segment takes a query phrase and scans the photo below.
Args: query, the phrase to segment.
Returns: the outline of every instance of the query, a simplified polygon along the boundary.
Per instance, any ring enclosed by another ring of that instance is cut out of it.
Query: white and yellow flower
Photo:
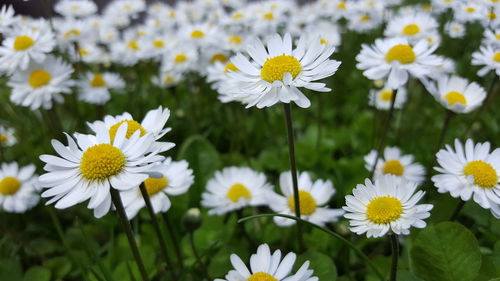
[[[84,76],[79,82],[78,80],[79,91],[78,95],[79,99],[88,103],[95,104],[103,104],[107,102],[110,98],[110,90],[117,90],[121,89],[125,87],[125,83],[123,79],[116,73],[106,72],[102,73],[98,72],[87,72]]]
[[[86,17],[91,15],[97,12],[97,5],[93,1],[87,0],[63,0],[57,2],[54,7],[54,10],[58,13],[66,17]]]
[[[10,163],[3,163],[0,167],[0,210],[12,213],[23,213],[37,205],[39,201],[40,197],[38,193],[39,187],[35,173],[35,165],[29,165],[21,168],[16,162]]]
[[[441,76],[437,81],[437,86],[430,88],[431,93],[439,103],[449,110],[450,110],[456,113],[468,113],[476,109],[481,106],[486,97],[486,92],[481,86],[474,82],[469,83],[467,79],[455,76]]]
[[[0,146],[7,147],[13,146],[13,145],[17,143],[17,139],[14,134],[15,133],[14,129],[9,127],[0,125]]]
[[[19,17],[15,16],[15,12],[12,5],[3,5],[0,9],[0,33],[5,33],[11,30],[11,29],[16,23],[19,19]]]
[[[496,74],[496,76],[500,76],[500,46],[486,45],[481,46],[479,51],[474,52],[472,55],[472,65],[484,66],[476,73],[480,76],[484,76],[491,71],[494,71]]]
[[[391,106],[392,100],[395,90],[391,89],[387,87],[384,87],[380,89],[371,89],[369,95],[369,105],[373,106],[380,110],[389,110]],[[394,109],[401,109],[407,101],[407,91],[405,87],[401,87],[397,89],[397,92],[394,105]]]
[[[465,34],[466,30],[466,28],[464,24],[458,22],[452,21],[453,22],[448,22],[445,26],[445,30],[450,37],[453,38],[463,38]]]
[[[407,38],[410,43],[415,43],[420,40],[425,38],[430,35],[437,32],[438,24],[435,18],[431,15],[427,13],[419,12],[415,12],[411,14],[401,14],[389,20],[387,27],[384,32],[385,36],[390,37],[400,37]]]

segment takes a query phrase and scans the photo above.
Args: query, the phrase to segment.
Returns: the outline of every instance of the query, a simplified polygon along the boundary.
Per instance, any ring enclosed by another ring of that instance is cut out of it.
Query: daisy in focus
[[[374,177],[390,174],[407,181],[418,185],[422,184],[425,179],[425,169],[421,164],[414,162],[414,158],[413,155],[403,155],[400,149],[396,147],[385,147],[383,157],[380,157],[377,162],[377,151],[373,150],[367,155],[364,157],[365,163],[365,168],[369,171],[371,171],[376,161],[376,168],[374,173]]]
[[[337,221],[345,212],[341,209],[332,209],[326,206],[336,192],[331,181],[326,181],[319,179],[313,182],[307,172],[301,172],[298,176],[299,199],[301,218],[323,227],[327,223]],[[275,193],[271,191],[267,196],[269,207],[274,211],[281,214],[295,216],[295,200],[292,181],[291,172],[287,171],[280,175],[280,187],[281,191],[284,196]],[[283,227],[295,224],[295,220],[281,217],[274,217],[274,220],[277,225]]]
[[[39,201],[40,197],[38,193],[38,189],[37,176],[34,174],[35,170],[35,165],[29,165],[21,168],[15,161],[11,163],[3,163],[0,167],[0,210],[12,213],[23,213],[37,205]]]
[[[455,76],[441,76],[437,81],[437,85],[429,89],[437,101],[447,109],[456,113],[468,113],[476,109],[481,106],[486,97],[486,93],[484,89],[475,82],[470,83],[467,79]]]
[[[121,191],[133,189],[148,178],[147,171],[164,158],[153,152],[148,154],[147,149],[153,145],[154,139],[153,133],[142,136],[138,130],[128,138],[126,136],[129,124],[123,122],[112,139],[108,129],[102,125],[96,125],[94,128],[96,135],[75,134],[76,142],[67,134],[67,146],[56,140],[52,140],[52,145],[59,156],[41,155],[39,159],[46,163],[44,167],[46,173],[39,177],[40,185],[48,190],[42,192],[42,197],[52,197],[46,205],[54,203],[56,208],[63,209],[70,207],[90,199],[87,207],[94,210],[94,217],[99,218],[107,214],[111,206],[111,188]]]
[[[208,214],[220,215],[249,206],[257,206],[266,205],[266,198],[267,192],[271,190],[272,186],[268,183],[265,175],[246,167],[227,167],[220,171],[216,172],[213,178],[208,181],[206,186],[206,190],[202,195],[201,205],[209,209]]]
[[[88,103],[95,104],[103,104],[110,100],[110,90],[117,90],[121,89],[125,87],[125,83],[123,79],[118,74],[109,72],[100,73],[99,71],[94,73],[90,72],[85,74],[84,78],[77,83],[79,88],[79,99]]]
[[[194,182],[193,171],[188,168],[188,163],[185,161],[173,161],[169,157],[148,172],[162,176],[154,178],[150,177],[143,182],[150,198],[153,209],[155,213],[166,212],[170,209],[171,203],[169,196],[176,196],[186,193]],[[126,213],[128,218],[132,220],[141,209],[145,207],[145,202],[140,190],[139,187],[127,191],[121,192],[121,194]]]
[[[348,219],[350,224],[350,230],[359,235],[366,233],[367,237],[382,237],[390,231],[399,235],[408,235],[410,232],[410,227],[423,228],[427,225],[423,220],[430,216],[429,212],[434,206],[430,204],[417,204],[426,193],[422,191],[415,192],[417,188],[417,184],[403,180],[392,175],[385,175],[377,178],[373,183],[368,179],[365,180],[365,184],[358,184],[353,191],[353,195],[346,195],[346,204],[343,208],[347,213],[343,216]]]
[[[332,91],[323,84],[315,81],[334,75],[340,65],[340,62],[328,59],[334,51],[334,46],[326,46],[318,40],[313,40],[311,45],[307,46],[306,36],[300,38],[295,49],[292,49],[292,39],[289,33],[282,38],[276,33],[267,41],[267,50],[261,41],[257,39],[248,45],[246,49],[252,60],[239,53],[230,60],[239,71],[228,73],[229,77],[241,83],[235,83],[232,91],[236,97],[243,98],[248,102],[247,107],[257,106],[257,108],[269,107],[279,102],[287,103],[294,102],[299,106],[305,108],[310,107],[310,101],[298,88],[305,88],[316,91],[325,92]]]
[[[484,76],[491,71],[495,72],[496,76],[500,76],[500,47],[491,45],[492,46],[486,45],[481,46],[479,51],[474,52],[472,55],[472,59],[471,64],[474,65],[484,66],[476,73],[480,76]]]
[[[377,80],[387,78],[387,87],[394,89],[398,88],[405,84],[410,76],[418,78],[424,77],[432,72],[433,68],[441,64],[443,60],[437,56],[432,54],[439,45],[429,46],[426,40],[420,40],[414,45],[409,44],[408,40],[403,38],[390,38],[388,39],[377,39],[373,45],[369,45],[363,44],[360,54],[355,57],[358,62],[357,68],[364,71],[363,73],[368,79]]]
[[[0,124],[0,146],[4,147],[8,147],[13,145],[17,143],[17,140],[15,136],[14,135],[14,130],[15,129],[4,126],[2,126]]]
[[[386,87],[379,89],[371,89],[369,95],[369,105],[373,106],[379,110],[389,110],[391,106],[392,100],[395,90]],[[397,91],[394,106],[395,109],[402,109],[407,100],[407,91],[405,87],[400,87]]]
[[[500,170],[500,149],[497,148],[490,152],[490,143],[488,142],[475,144],[470,138],[466,141],[465,146],[456,138],[454,150],[450,145],[446,145],[446,149],[442,149],[436,154],[439,167],[433,168],[440,173],[431,178],[440,193],[444,193],[449,192],[451,196],[456,198],[460,197],[464,201],[470,200],[471,198],[483,208],[490,209],[496,217],[500,217],[500,186],[499,182]]]
[[[309,261],[307,261],[296,271],[298,272],[292,274],[293,267],[296,259],[296,254],[290,252],[281,259],[282,255],[280,250],[276,250],[271,255],[271,250],[267,244],[261,244],[258,248],[256,253],[251,255],[250,260],[250,268],[248,268],[242,260],[235,253],[230,256],[231,263],[234,268],[225,277],[225,279],[215,279],[215,281],[241,281],[245,280],[250,281],[272,281],[276,280],[289,281],[295,280],[300,281],[318,281],[318,277],[313,277],[313,270],[309,269]]]

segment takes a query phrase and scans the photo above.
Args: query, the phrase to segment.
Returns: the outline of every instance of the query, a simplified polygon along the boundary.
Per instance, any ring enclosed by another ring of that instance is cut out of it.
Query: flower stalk
[[[389,237],[391,242],[392,254],[392,259],[390,276],[389,281],[396,281],[397,275],[398,262],[399,254],[399,245],[397,237],[397,235],[393,233],[389,235]]]

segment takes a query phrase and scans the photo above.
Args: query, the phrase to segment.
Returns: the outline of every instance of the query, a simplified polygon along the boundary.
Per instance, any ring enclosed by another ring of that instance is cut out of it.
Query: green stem
[[[122,225],[126,233],[128,240],[130,246],[135,260],[143,280],[143,281],[147,281],[148,279],[147,273],[135,240],[130,223],[126,215],[121,198],[119,193],[116,189],[112,188],[110,190],[113,203],[115,206],[120,220]]]
[[[195,245],[194,238],[194,232],[189,232],[188,236],[190,245],[194,256],[195,256],[196,261],[199,265],[207,281],[210,280],[211,280],[207,270],[206,266],[199,255]]]
[[[290,103],[283,103],[284,112],[285,118],[285,122],[287,130],[288,145],[289,157],[291,172],[292,182],[293,186],[295,217],[300,218],[301,216],[300,201],[299,195],[297,175],[297,171],[295,154],[294,135],[291,112],[291,107]],[[299,222],[297,222],[297,236],[299,251],[302,252],[304,248],[304,245],[302,233],[302,224]]]
[[[439,151],[444,142],[445,137],[447,132],[449,128],[449,125],[451,120],[455,114],[451,111],[450,110],[446,110],[442,128],[441,129],[438,141],[436,147],[432,156],[433,160],[429,163],[431,163],[427,168],[427,172],[426,170],[429,179],[432,171],[432,168],[436,162],[437,160],[436,155]]]
[[[457,219],[460,212],[463,208],[465,205],[466,201],[460,200],[459,198],[459,201],[452,214],[450,218],[450,221],[455,221]]]
[[[389,281],[396,281],[397,275],[398,262],[399,254],[399,243],[396,234],[393,233],[389,235],[391,243],[392,253],[392,259],[390,277]]]
[[[169,216],[167,212],[163,212],[162,214],[165,225],[169,234],[171,238],[178,261],[181,270],[183,269],[184,265],[182,253],[176,236]]]
[[[355,245],[351,242],[340,235],[330,230],[310,222],[297,217],[288,215],[280,214],[259,214],[261,215],[256,215],[240,219],[238,222],[239,223],[262,217],[282,217],[292,219],[320,230],[334,237],[342,242],[351,248],[359,257],[365,261],[368,266],[372,268],[375,273],[381,281],[386,281],[384,277],[379,270],[363,252]]]
[[[140,185],[140,190],[143,198],[152,221],[153,227],[157,236],[160,246],[161,252],[166,262],[167,266],[170,270],[172,276],[175,280],[175,275],[173,271],[174,267],[173,267],[169,257],[168,254],[165,240],[164,239],[154,210],[147,190],[143,182]]]

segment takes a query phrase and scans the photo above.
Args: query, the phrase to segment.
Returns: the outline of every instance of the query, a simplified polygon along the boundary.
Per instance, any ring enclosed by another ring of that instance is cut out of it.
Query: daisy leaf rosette
[[[111,140],[109,130],[103,126],[95,126],[96,135],[75,134],[76,143],[73,138],[66,134],[68,143],[67,147],[57,140],[52,140],[52,145],[59,156],[47,155],[41,155],[40,159],[47,164],[43,167],[47,173],[40,176],[39,181],[42,187],[48,189],[42,193],[42,197],[52,197],[46,205],[54,203],[56,208],[63,209],[70,207],[90,199],[87,207],[94,210],[94,217],[99,218],[107,214],[111,206],[111,198],[110,189],[113,188],[120,191],[128,190],[136,187],[148,178],[147,172],[164,157],[157,155],[158,151],[148,152],[154,141],[154,137],[151,133],[141,136],[140,131],[136,131],[130,138],[126,138],[128,123],[123,123],[119,127],[113,140]]]

